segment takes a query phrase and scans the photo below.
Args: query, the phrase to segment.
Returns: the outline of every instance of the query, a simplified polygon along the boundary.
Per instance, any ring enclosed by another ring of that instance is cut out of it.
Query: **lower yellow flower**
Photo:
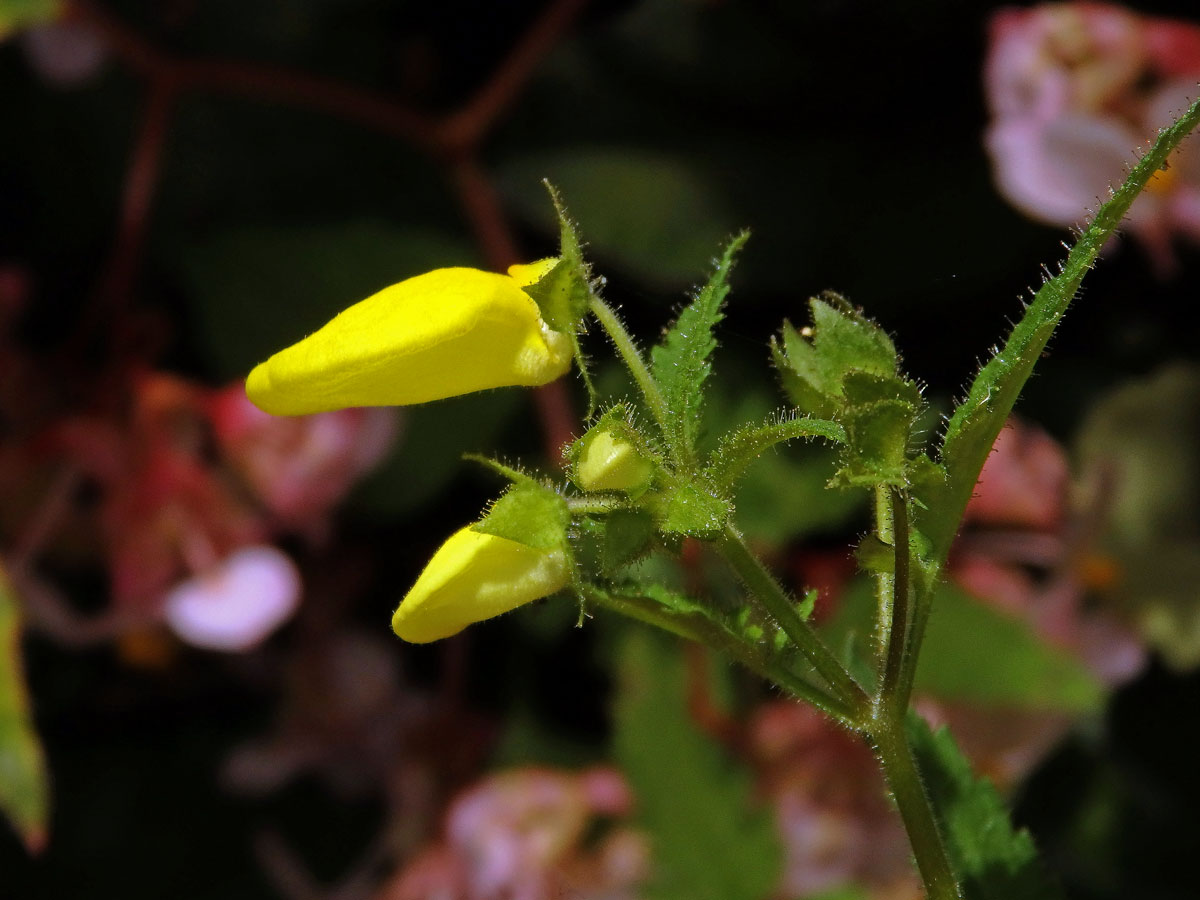
[[[568,372],[574,354],[570,335],[550,329],[542,319],[537,303],[522,288],[538,281],[558,260],[548,260],[510,268],[508,276],[467,268],[440,269],[402,281],[348,308],[315,333],[254,368],[246,382],[248,397],[264,411],[277,415],[299,415],[357,406],[409,405],[495,387],[544,385]]]
[[[394,614],[392,622],[394,632],[404,640],[415,643],[425,643],[453,635],[468,625],[502,614],[524,604],[557,592],[569,583],[568,563],[562,551],[538,549],[509,539],[478,532],[467,526],[452,535],[433,556]]]

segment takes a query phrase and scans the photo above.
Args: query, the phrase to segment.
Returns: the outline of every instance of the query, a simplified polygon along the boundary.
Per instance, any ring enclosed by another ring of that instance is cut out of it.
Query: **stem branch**
[[[787,691],[795,697],[810,703],[836,720],[855,728],[859,727],[856,712],[851,706],[787,668],[756,645],[745,641],[733,639],[730,635],[698,616],[682,616],[667,612],[657,603],[640,598],[615,595],[593,589],[586,591],[589,601],[623,615],[654,626],[680,637],[728,653],[757,674]]]
[[[889,631],[884,670],[878,702],[888,705],[894,718],[902,720],[910,699],[904,688],[904,664],[910,626],[909,620],[910,598],[910,539],[906,497],[898,488],[892,487],[890,493],[891,528],[895,559],[894,572],[891,588],[891,625]],[[907,686],[911,690],[911,679]]]
[[[670,414],[661,390],[651,374],[635,343],[618,316],[601,298],[589,292],[589,309],[607,333],[641,391],[651,413],[664,435],[668,433]]]
[[[852,724],[865,712],[870,702],[865,692],[806,622],[799,615],[792,600],[757,558],[750,552],[741,536],[732,525],[727,525],[723,536],[716,541],[716,546],[723,557],[735,571],[753,597],[757,599],[768,613],[838,696],[855,714]]]

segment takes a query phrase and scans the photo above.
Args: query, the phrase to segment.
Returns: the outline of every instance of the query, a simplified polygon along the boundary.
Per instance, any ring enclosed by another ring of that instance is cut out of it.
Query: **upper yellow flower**
[[[276,415],[300,415],[357,406],[409,405],[495,387],[544,385],[568,372],[574,354],[570,335],[550,329],[540,315],[538,305],[523,288],[535,283],[557,263],[556,258],[510,268],[507,276],[463,267],[440,269],[397,283],[346,309],[318,331],[254,368],[246,381],[247,396],[263,410]]]
[[[500,615],[528,602],[553,594],[569,583],[569,567],[563,551],[539,549],[519,542],[465,527],[453,534],[433,556],[395,612],[392,621],[393,629],[400,638],[413,643],[431,642],[457,633],[470,624]]]

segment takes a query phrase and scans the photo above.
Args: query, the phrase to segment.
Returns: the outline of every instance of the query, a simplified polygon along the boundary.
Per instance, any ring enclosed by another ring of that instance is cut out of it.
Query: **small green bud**
[[[583,491],[620,491],[632,494],[639,494],[649,487],[655,472],[654,462],[642,455],[635,444],[618,433],[605,427],[586,434],[575,457],[573,479]]]

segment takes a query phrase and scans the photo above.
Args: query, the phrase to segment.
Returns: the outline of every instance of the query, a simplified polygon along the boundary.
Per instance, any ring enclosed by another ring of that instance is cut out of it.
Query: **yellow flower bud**
[[[537,281],[557,260],[547,260],[511,268],[509,276],[467,268],[439,269],[395,284],[346,309],[314,334],[274,355],[251,372],[245,386],[249,398],[264,411],[277,415],[300,415],[358,406],[409,405],[501,386],[546,384],[568,372],[573,356],[571,336],[548,328],[535,302],[522,288]]]
[[[567,559],[561,550],[543,550],[505,538],[479,532],[468,526],[453,534],[433,556],[397,609],[392,620],[393,629],[400,638],[413,643],[426,643],[456,634],[468,625],[502,614],[531,601],[553,594],[569,583]]]
[[[608,430],[600,430],[586,437],[575,461],[574,481],[584,491],[597,491],[610,490],[637,493],[649,486],[654,472],[653,463],[639,453],[638,449],[630,442]]]

